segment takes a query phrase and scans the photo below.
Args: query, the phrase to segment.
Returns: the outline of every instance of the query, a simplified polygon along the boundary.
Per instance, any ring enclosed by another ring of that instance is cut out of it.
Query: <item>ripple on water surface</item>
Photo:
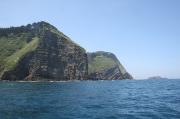
[[[167,119],[180,119],[180,80],[142,80],[144,81],[136,80],[124,80],[122,81],[81,81],[59,82],[0,82],[0,119],[54,119],[58,119],[63,118],[70,119],[74,118],[81,119],[120,119],[118,118],[127,119],[160,119],[158,118]]]

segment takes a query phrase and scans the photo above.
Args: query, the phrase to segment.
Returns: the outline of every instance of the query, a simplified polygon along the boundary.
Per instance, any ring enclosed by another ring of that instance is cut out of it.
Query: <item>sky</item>
[[[144,79],[151,76],[159,76],[171,78],[180,78],[180,6],[180,0],[0,0],[0,27],[5,27],[26,25],[26,24],[40,21],[44,21],[48,22],[56,27],[74,41],[84,47],[88,52],[101,51],[106,51],[114,53],[130,74],[137,79]]]

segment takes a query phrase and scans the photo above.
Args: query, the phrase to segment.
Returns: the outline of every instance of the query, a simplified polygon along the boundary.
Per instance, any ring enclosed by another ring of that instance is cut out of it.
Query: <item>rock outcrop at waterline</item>
[[[99,79],[108,80],[112,80],[129,79],[133,79],[133,77],[127,72],[123,66],[119,61],[114,54],[107,52],[101,51],[97,51],[99,52],[89,53],[88,54],[88,69],[89,73],[88,77],[91,79],[95,79],[95,80]]]
[[[112,65],[115,67],[106,68],[102,70],[98,70],[92,71],[93,68],[88,68],[88,65],[93,66],[91,61],[89,60],[87,54],[84,48],[75,43],[68,37],[58,30],[53,26],[48,23],[44,22],[39,22],[37,23],[29,24],[26,26],[6,28],[0,28],[0,79],[5,80],[25,80],[29,81],[36,80],[57,80],[55,81],[62,80],[76,80],[99,79],[126,79],[132,78],[129,74],[121,72],[120,65]],[[88,69],[90,71],[88,74]]]

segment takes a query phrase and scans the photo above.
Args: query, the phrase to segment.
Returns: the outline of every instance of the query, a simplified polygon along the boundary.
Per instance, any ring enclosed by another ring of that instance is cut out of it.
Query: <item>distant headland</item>
[[[151,77],[147,78],[149,79],[167,79],[169,78],[158,76],[153,76]]]

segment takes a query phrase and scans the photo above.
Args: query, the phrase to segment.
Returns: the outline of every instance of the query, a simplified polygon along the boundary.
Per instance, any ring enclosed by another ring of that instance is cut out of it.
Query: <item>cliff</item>
[[[128,73],[126,71],[115,56],[111,53],[103,52],[90,53],[86,53],[85,49],[75,43],[68,37],[61,32],[53,26],[48,23],[44,22],[39,22],[37,23],[29,24],[25,26],[17,27],[4,28],[0,28],[0,80],[13,80],[11,81],[19,80],[23,80],[27,81],[38,80],[44,81],[49,80],[57,80],[55,81],[64,80],[75,80],[98,79],[132,79],[132,76]]]
[[[89,75],[89,79],[105,79],[112,80],[129,79],[133,79],[133,78],[125,69],[114,54],[108,52],[98,51],[100,52],[88,53],[88,67]]]
[[[33,23],[35,24],[19,27],[14,27],[7,29],[0,29],[0,43],[2,47],[0,47],[1,52],[0,57],[0,71],[1,79],[6,80],[64,80],[76,80],[87,79],[87,57],[86,52],[83,48],[76,44],[69,38],[62,33],[58,31],[55,27],[45,22]]]

